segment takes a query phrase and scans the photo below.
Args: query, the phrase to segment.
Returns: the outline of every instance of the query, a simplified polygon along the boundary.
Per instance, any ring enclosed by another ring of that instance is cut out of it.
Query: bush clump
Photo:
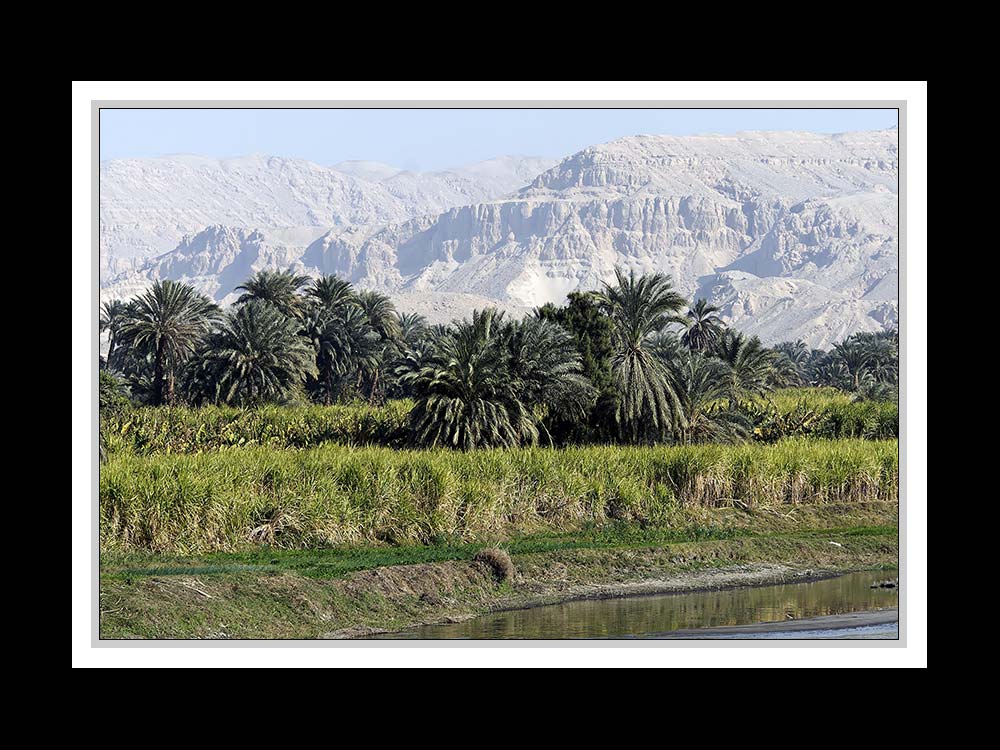
[[[513,563],[508,553],[502,549],[493,547],[480,550],[474,557],[472,561],[486,565],[499,582],[505,582],[513,579],[515,571]]]

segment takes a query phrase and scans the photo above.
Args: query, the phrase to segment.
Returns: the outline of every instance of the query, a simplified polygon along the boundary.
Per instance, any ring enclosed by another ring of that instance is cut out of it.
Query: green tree
[[[272,304],[258,300],[251,300],[230,311],[221,325],[208,338],[200,357],[191,366],[190,382],[196,393],[214,402],[238,405],[250,405],[286,400],[308,375],[315,375],[314,352],[305,338],[299,335],[299,325]]]
[[[388,297],[375,291],[365,290],[357,294],[358,304],[367,316],[369,325],[385,341],[395,340],[400,334],[399,322],[394,305]]]
[[[567,304],[561,308],[549,303],[535,310],[535,317],[557,323],[572,335],[580,354],[583,373],[594,386],[602,391],[613,386],[611,360],[614,352],[613,339],[614,328],[610,317],[601,311],[598,294],[591,292],[571,292],[567,297]]]
[[[805,342],[799,340],[795,342],[783,342],[774,347],[775,357],[775,385],[781,387],[805,385],[808,378],[808,370],[812,354]]]
[[[678,322],[677,311],[685,307],[686,301],[673,290],[669,277],[659,273],[637,276],[633,271],[626,275],[620,268],[616,268],[616,283],[605,285],[599,299],[612,319],[615,351],[611,363],[613,376],[619,395],[616,417],[625,434],[634,442],[651,434],[660,434],[671,429],[681,416],[679,405],[663,364],[649,346],[650,338],[671,323]]]
[[[860,344],[867,353],[867,368],[876,382],[895,385],[898,381],[899,355],[899,346],[898,329],[878,332],[860,332],[852,336],[849,340]]]
[[[315,278],[305,293],[321,307],[328,310],[336,310],[345,305],[357,303],[357,298],[351,283],[334,275],[328,275]]]
[[[831,358],[841,366],[842,370],[846,371],[849,383],[847,389],[855,392],[860,391],[869,379],[874,379],[870,366],[872,362],[873,352],[871,347],[856,339],[849,338],[842,342],[835,344],[831,353]]]
[[[109,345],[107,359],[108,366],[114,369],[116,361],[116,346],[122,328],[128,320],[130,313],[130,305],[123,300],[115,299],[104,303],[101,307],[99,321],[99,328],[101,332],[108,331],[109,337]]]
[[[400,332],[398,315],[392,302],[388,297],[375,291],[365,290],[358,294],[358,305],[367,317],[368,324],[378,335],[380,342],[375,360],[369,365],[359,369],[357,387],[365,393],[370,402],[377,402],[383,400],[386,389],[386,364],[391,362],[400,344]]]
[[[305,299],[299,294],[299,290],[311,281],[309,276],[293,274],[291,270],[281,271],[261,270],[235,289],[245,291],[236,301],[236,305],[242,305],[254,300],[266,302],[288,317],[297,319],[301,318],[305,310]]]
[[[559,324],[572,335],[581,357],[582,373],[597,391],[596,399],[585,418],[581,420],[572,415],[553,414],[548,428],[562,441],[606,441],[613,438],[617,430],[616,416],[618,403],[618,396],[611,368],[611,362],[614,352],[613,338],[614,328],[610,317],[601,309],[599,295],[594,292],[571,292],[567,297],[567,305],[559,306],[549,303],[535,310],[535,317]]]
[[[360,307],[352,302],[346,302],[333,308],[314,305],[306,312],[302,324],[301,333],[311,343],[314,353],[317,372],[306,379],[306,386],[315,400],[327,404],[333,403],[356,386],[361,373],[374,370],[379,366],[379,358],[382,345],[381,339],[369,324],[368,317]]]
[[[175,379],[178,370],[195,350],[220,312],[217,306],[190,286],[173,281],[156,281],[152,287],[134,301],[119,331],[120,345],[130,349],[130,355],[136,362],[145,354],[152,364],[153,371],[150,386],[151,400],[154,405],[171,404],[175,401]]]
[[[684,418],[680,422],[675,434],[677,442],[688,444],[699,442],[735,442],[746,439],[752,429],[750,421],[730,404],[724,404],[722,400],[730,394],[731,372],[729,366],[721,360],[679,347],[665,363],[673,389],[677,396]]]
[[[701,352],[710,351],[714,344],[725,329],[725,325],[720,317],[716,314],[720,308],[711,305],[704,299],[698,299],[694,305],[688,310],[685,321],[685,330],[681,339],[685,346],[692,350]]]
[[[503,314],[492,309],[474,312],[472,318],[454,324],[438,341],[427,365],[407,376],[417,400],[410,418],[415,442],[430,447],[443,446],[465,450],[488,447],[511,446],[537,442],[538,431],[530,409],[521,401],[517,386],[510,377],[507,354],[502,336]]]
[[[548,432],[551,444],[552,436],[546,424],[551,415],[561,419],[579,420],[585,417],[596,399],[597,391],[582,372],[581,358],[572,336],[556,323],[534,317],[527,317],[520,321],[506,325],[502,333],[507,356],[507,371],[509,380],[516,385],[519,399],[533,408],[536,423]]]
[[[414,348],[422,343],[429,333],[429,329],[426,318],[422,315],[415,313],[397,313],[397,325],[399,332],[399,338],[401,343],[404,348]]]
[[[764,346],[757,336],[749,337],[737,331],[728,330],[716,341],[715,352],[716,356],[727,364],[730,370],[729,398],[732,405],[742,400],[765,395],[770,391],[773,378],[775,354]]]
[[[384,350],[382,370],[384,393],[387,398],[402,398],[412,396],[409,386],[402,381],[402,376],[423,366],[432,346],[431,330],[425,317],[416,313],[396,313],[399,336]]]

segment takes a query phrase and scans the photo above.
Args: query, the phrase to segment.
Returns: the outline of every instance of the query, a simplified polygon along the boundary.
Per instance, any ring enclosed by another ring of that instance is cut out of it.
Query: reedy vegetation
[[[613,520],[643,527],[666,527],[677,508],[732,506],[734,497],[747,509],[795,504],[894,503],[898,498],[897,441],[840,441],[786,440],[773,446],[762,444],[635,447],[597,446],[562,449],[525,448],[462,452],[443,449],[415,451],[328,445],[306,450],[276,450],[270,447],[234,448],[202,455],[110,456],[100,475],[100,522],[102,551],[191,553],[248,549],[263,543],[280,548],[319,548],[360,543],[429,544],[470,541],[492,544],[536,532],[579,530]]]
[[[408,399],[395,399],[378,406],[359,401],[348,404],[263,405],[258,407],[206,406],[194,409],[183,406],[165,407],[131,407],[112,376],[101,372],[101,433],[111,454],[134,455],[213,452],[234,447],[264,446],[276,449],[300,449],[331,443],[349,446],[405,447],[411,442],[410,415],[415,402]],[[756,442],[774,442],[791,436],[828,439],[857,438],[880,440],[898,437],[898,409],[894,402],[853,401],[849,395],[831,388],[801,388],[776,390],[766,398],[742,404],[738,415],[750,421],[750,437]],[[718,423],[696,418],[691,420],[695,434],[690,441],[737,442],[748,430],[742,422],[735,425],[737,437],[718,433]],[[701,411],[726,410],[728,400],[699,403]],[[548,444],[545,434],[539,442]]]
[[[245,292],[226,314],[192,288],[175,282],[159,282],[133,302],[110,301],[102,308],[101,325],[110,338],[106,368],[120,378],[132,399],[140,403],[250,406],[268,404],[345,403],[360,399],[376,407],[387,399],[413,398],[408,430],[413,444],[463,449],[600,442],[637,443],[737,442],[752,437],[767,441],[791,434],[812,434],[824,418],[804,403],[782,411],[770,401],[775,387],[830,386],[858,401],[895,399],[898,370],[898,333],[855,334],[826,352],[789,342],[770,349],[757,339],[725,328],[714,307],[699,299],[690,309],[664,274],[638,275],[617,269],[615,282],[596,292],[570,294],[566,307],[547,305],[517,323],[490,308],[449,326],[428,326],[420,316],[397,314],[388,298],[375,292],[356,292],[349,283],[332,276],[311,279],[288,272],[259,272],[240,287]],[[886,436],[888,410],[880,411],[876,422],[818,433]]]

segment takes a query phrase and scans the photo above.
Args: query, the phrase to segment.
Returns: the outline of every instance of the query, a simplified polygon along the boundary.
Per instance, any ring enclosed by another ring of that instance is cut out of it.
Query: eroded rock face
[[[211,225],[258,228],[378,226],[426,214],[435,214],[451,206],[491,199],[516,191],[540,171],[552,165],[552,160],[509,156],[452,170],[422,173],[399,170],[373,162],[348,162],[329,168],[299,159],[254,155],[229,160],[181,155],[160,158],[109,160],[100,164],[100,235],[101,269],[109,277],[140,268],[145,259],[174,249],[185,235],[196,233]]]
[[[246,235],[213,227],[184,240],[170,253],[112,278],[105,296],[127,292],[141,279],[178,278],[196,283],[222,300],[250,269],[291,267],[309,274],[336,273],[358,284],[456,313],[463,301],[495,301],[514,311],[563,300],[568,291],[594,289],[613,276],[614,266],[669,273],[683,295],[705,297],[721,307],[727,321],[770,342],[800,338],[822,347],[858,330],[878,330],[895,324],[898,313],[898,135],[896,130],[828,136],[806,133],[763,133],[694,137],[638,136],[588,148],[547,169],[507,198],[475,201],[376,227],[354,221],[366,215],[366,202],[360,200],[350,216],[319,237],[280,235],[267,228]],[[399,197],[407,175],[368,163],[347,168],[346,178],[367,174],[372,185],[398,180],[395,197],[419,212],[419,199]],[[435,306],[425,301],[436,294],[449,294],[449,305]],[[518,171],[502,164],[492,166],[507,175]]]

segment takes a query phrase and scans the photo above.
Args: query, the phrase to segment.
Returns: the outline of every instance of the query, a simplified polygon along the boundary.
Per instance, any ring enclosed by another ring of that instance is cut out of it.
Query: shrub
[[[505,582],[513,579],[515,571],[513,563],[508,553],[502,549],[496,548],[486,548],[481,550],[474,556],[473,561],[486,565],[499,582]]]
[[[127,395],[125,385],[113,375],[105,370],[100,370],[99,375],[99,408],[102,416],[109,416],[120,413],[131,407],[131,403]]]

